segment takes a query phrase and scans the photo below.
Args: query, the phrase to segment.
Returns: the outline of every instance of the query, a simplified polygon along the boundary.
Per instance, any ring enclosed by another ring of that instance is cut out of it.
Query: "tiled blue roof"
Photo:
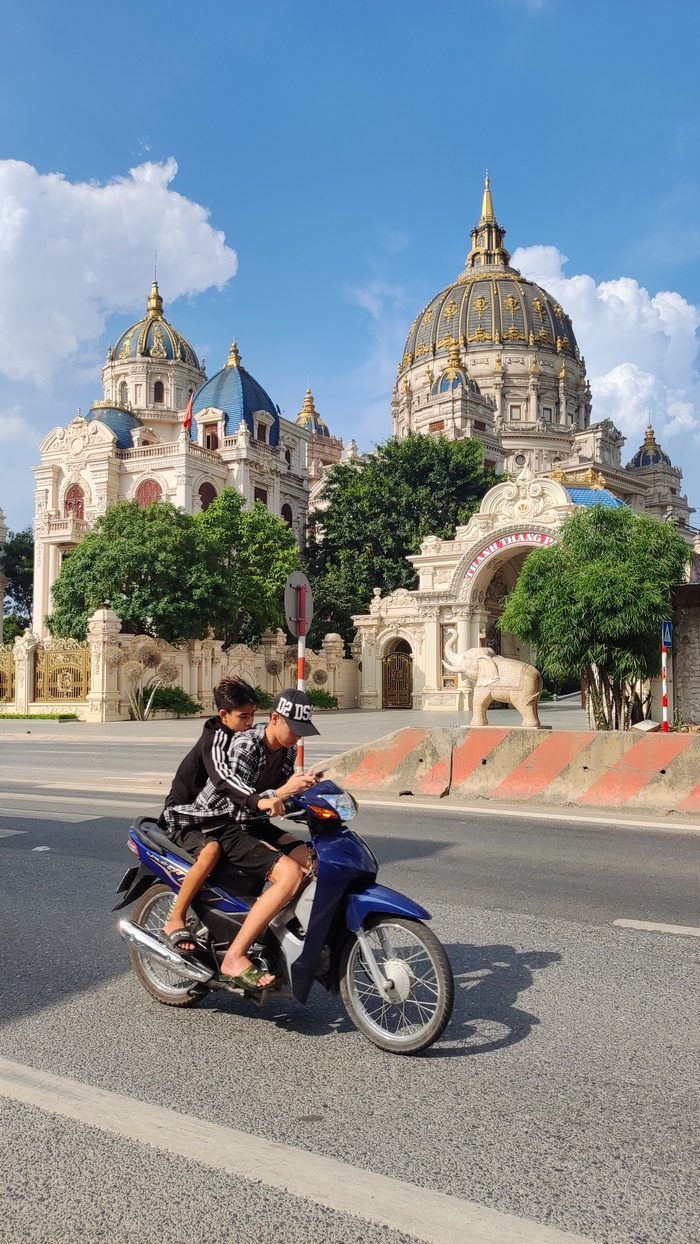
[[[223,411],[226,416],[224,427],[224,435],[234,435],[242,419],[247,424],[251,435],[255,435],[253,412],[264,409],[275,421],[269,430],[268,443],[276,447],[279,441],[279,417],[275,404],[259,383],[241,366],[227,366],[213,376],[200,387],[193,400],[193,415],[208,407]]]
[[[130,435],[134,428],[143,426],[142,421],[130,412],[115,408],[96,407],[91,409],[85,417],[86,422],[98,421],[104,424],[114,432],[117,438],[117,449],[130,449],[134,446]]]
[[[616,508],[626,504],[606,489],[594,489],[582,487],[567,487],[566,489],[573,503],[577,505],[591,506],[601,504],[609,508]]]

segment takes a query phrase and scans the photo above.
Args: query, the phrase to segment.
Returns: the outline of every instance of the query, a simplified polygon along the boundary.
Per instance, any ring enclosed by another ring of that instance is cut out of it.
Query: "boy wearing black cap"
[[[225,752],[216,757],[218,782],[208,781],[192,802],[169,805],[163,813],[171,838],[184,846],[191,830],[213,831],[226,859],[249,877],[254,889],[272,883],[256,901],[221,964],[221,979],[253,991],[273,985],[274,977],[253,966],[246,953],[278,911],[288,903],[314,865],[310,847],[269,822],[271,817],[284,814],[284,799],[313,785],[317,778],[311,774],[293,775],[298,738],[320,733],[311,722],[312,705],[304,692],[285,688],[273,702],[269,722],[233,736]]]

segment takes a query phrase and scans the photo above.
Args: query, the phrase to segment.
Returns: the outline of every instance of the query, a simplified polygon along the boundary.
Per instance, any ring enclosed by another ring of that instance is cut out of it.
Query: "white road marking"
[[[644,931],[657,932],[683,936],[700,937],[700,928],[691,926],[683,926],[658,922],[652,922],[629,919],[618,919],[613,921],[613,925],[618,927]]]
[[[12,836],[26,834],[26,831],[21,831],[6,829],[0,829],[0,839]]]
[[[34,810],[1,808],[0,817],[42,820],[69,823],[79,823],[96,820],[103,819],[101,815],[91,816],[61,812],[50,812],[46,809]],[[3,836],[3,832],[12,833],[18,833],[27,831],[0,831],[0,836]]]
[[[110,799],[103,799],[91,796],[87,797],[68,795],[43,795],[35,793],[27,794],[11,791],[3,791],[3,795],[9,800],[16,801],[31,800],[35,802],[49,803],[53,805],[57,803],[66,804],[87,804],[91,806],[103,806],[128,808],[135,805],[141,808],[143,801],[137,803],[135,799],[120,800]],[[14,809],[6,809],[5,815],[15,815]],[[162,796],[157,802],[158,807],[162,807]],[[48,813],[45,809],[40,815],[47,817]],[[83,819],[93,819],[91,816]],[[150,807],[155,802],[151,801]]]
[[[428,1244],[541,1244],[594,1244],[589,1239],[488,1208],[466,1200],[378,1174],[317,1154],[144,1102],[0,1058],[0,1095],[133,1141],[185,1157],[228,1174],[277,1188],[325,1207],[411,1235]]]
[[[634,829],[663,829],[673,832],[683,832],[700,833],[700,824],[677,820],[657,821],[631,817],[622,813],[616,816],[597,816],[582,812],[576,813],[561,811],[556,812],[521,808],[515,805],[505,808],[482,805],[457,805],[442,803],[422,802],[416,797],[405,797],[399,800],[377,800],[367,799],[358,791],[356,798],[360,808],[365,807],[399,809],[403,811],[420,811],[424,813],[471,814],[514,817],[533,820],[568,821],[617,826]]]
[[[32,849],[33,852],[44,852],[52,850],[49,846],[44,845],[42,846],[38,846]]]

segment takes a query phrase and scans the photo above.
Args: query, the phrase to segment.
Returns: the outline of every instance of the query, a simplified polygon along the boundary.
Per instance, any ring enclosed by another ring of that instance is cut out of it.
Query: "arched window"
[[[164,386],[163,381],[157,380],[154,385],[154,403],[158,403],[160,404],[164,403]]]
[[[292,510],[289,504],[286,503],[281,506],[281,517],[291,528],[293,524],[293,517]]]
[[[288,468],[291,468],[291,451],[287,448],[284,455],[286,464]]]
[[[73,516],[74,518],[83,520],[84,516],[84,490],[78,485],[72,485],[67,491],[65,496],[64,507],[65,517]]]
[[[129,398],[129,394],[128,385],[126,382],[122,382],[119,387],[119,400],[122,405],[127,405]]]
[[[211,483],[205,482],[199,486],[198,492],[202,511],[206,511],[211,503],[217,495],[216,489]]]
[[[219,442],[218,441],[217,426],[214,424],[204,426],[204,438],[205,448],[212,450],[217,450]]]
[[[141,482],[138,486],[136,493],[136,499],[140,508],[144,508],[149,505],[160,500],[162,496],[162,490],[157,481],[148,479]]]

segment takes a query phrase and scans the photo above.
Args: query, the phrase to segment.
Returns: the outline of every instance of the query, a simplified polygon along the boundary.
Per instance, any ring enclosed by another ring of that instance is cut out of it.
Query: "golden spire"
[[[311,390],[307,386],[301,412],[300,410],[299,415],[309,415],[313,416],[317,414],[315,407],[313,396]]]
[[[153,319],[163,319],[163,301],[159,293],[157,281],[154,279],[148,300],[147,307],[147,316]]]
[[[480,226],[487,223],[495,223],[495,218],[490,187],[489,175],[487,170],[485,176],[482,200],[481,215],[479,222]]]
[[[447,363],[445,370],[445,374],[450,381],[454,380],[457,372],[462,367],[458,342],[452,337],[449,347]]]
[[[241,359],[235,339],[232,342],[226,362],[225,367],[234,367],[238,368],[241,364]]]

